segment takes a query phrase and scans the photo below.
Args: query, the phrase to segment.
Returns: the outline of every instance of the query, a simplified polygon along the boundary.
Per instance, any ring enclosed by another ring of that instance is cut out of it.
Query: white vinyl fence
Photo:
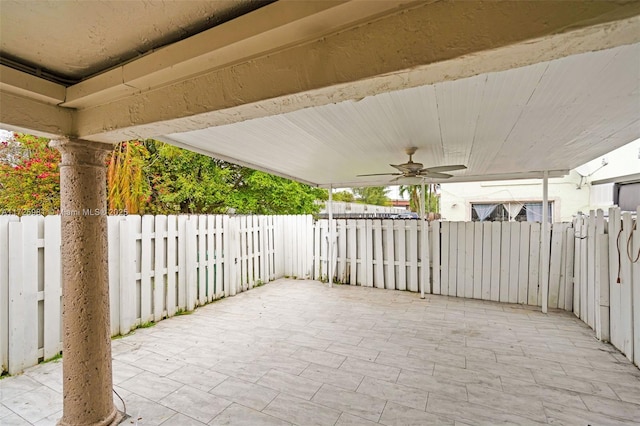
[[[108,216],[109,279],[112,335],[125,334],[142,324],[163,319],[223,297],[230,296],[283,276],[311,277],[311,216],[243,216],[233,217],[216,215],[168,216]],[[44,359],[49,359],[59,354],[61,349],[61,262],[60,253],[61,231],[59,216],[0,216],[0,360],[1,370],[14,374]]]
[[[426,293],[541,306],[541,268],[549,268],[548,307],[571,311],[596,331],[598,339],[610,342],[636,364],[640,365],[640,233],[633,215],[612,208],[606,218],[601,210],[575,219],[572,223],[554,223],[550,228],[549,247],[541,247],[541,224],[524,222],[432,222],[428,228],[427,245],[423,249],[420,220],[334,219],[334,282],[380,288],[419,292],[422,282]],[[195,216],[146,216],[108,217],[111,334],[125,334],[139,325],[168,317],[225,296],[230,296],[280,277],[327,280],[329,244],[329,220],[312,221],[311,216]],[[0,216],[0,366],[12,374],[60,353],[60,218],[56,216]],[[541,265],[543,250],[549,250],[549,264]]]
[[[453,296],[541,306],[540,272],[541,268],[541,224],[525,222],[433,222],[429,225],[427,241],[430,247],[429,274],[422,274],[423,261],[420,257],[422,240],[420,220],[395,220],[358,219],[354,220],[335,220],[334,262],[336,266],[334,280],[339,283],[418,292],[425,276],[429,278],[425,285],[425,292]],[[551,228],[550,248],[549,307],[571,310],[573,296],[571,283],[573,270],[573,230],[570,223],[555,223]],[[326,280],[327,269],[329,224],[327,220],[320,220],[314,225],[314,279]]]
[[[640,233],[637,224],[640,206],[635,219],[629,211],[622,214],[618,208],[610,208],[607,218],[601,210],[586,216],[579,216],[571,223],[555,223],[550,226],[549,245],[542,248],[541,223],[522,222],[431,222],[428,231],[430,273],[422,274],[420,221],[365,219],[334,221],[334,282],[388,289],[419,291],[424,276],[428,277],[424,292],[451,296],[541,306],[541,270],[548,267],[548,307],[570,311],[594,329],[598,338],[610,342],[636,364],[640,366]],[[314,224],[313,278],[327,280],[329,244],[329,222],[322,219]],[[549,250],[549,264],[541,264],[543,250]]]
[[[576,236],[575,253],[574,313],[596,331],[597,337],[604,341],[609,341],[635,364],[640,367],[640,230],[638,226],[640,215],[640,206],[635,217],[629,212],[621,213],[619,208],[610,208],[606,219],[602,210],[593,211],[587,216],[578,217],[574,222]]]

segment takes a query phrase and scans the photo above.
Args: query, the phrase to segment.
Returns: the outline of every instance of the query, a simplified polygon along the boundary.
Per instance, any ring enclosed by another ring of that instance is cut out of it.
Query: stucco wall
[[[554,202],[553,209],[553,221],[569,221],[578,211],[587,212],[591,209],[611,207],[612,203],[612,192],[613,184],[591,185],[593,181],[640,174],[640,138],[624,146],[573,170],[566,177],[549,179],[549,200]],[[471,203],[522,201],[542,201],[542,180],[514,180],[504,181],[441,184],[441,212],[444,220],[457,221],[471,221]],[[603,158],[607,164],[603,167]]]

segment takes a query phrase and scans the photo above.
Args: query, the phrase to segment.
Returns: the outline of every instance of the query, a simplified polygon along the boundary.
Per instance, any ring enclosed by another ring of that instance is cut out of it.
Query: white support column
[[[421,283],[420,287],[421,299],[425,299],[425,292],[424,287],[427,283],[429,275],[428,273],[429,263],[427,257],[427,247],[428,241],[427,237],[426,214],[426,210],[425,205],[426,201],[425,184],[423,177],[421,184],[421,198],[420,202],[421,218],[421,251],[420,249],[421,257]]]
[[[333,211],[332,200],[332,193],[333,189],[332,185],[329,186],[328,209],[329,233],[328,250],[327,255],[328,253],[328,273],[328,277],[329,287],[332,287],[333,281],[333,273],[334,241]]]
[[[542,218],[542,237],[541,241],[542,261],[541,281],[542,291],[542,312],[547,313],[548,306],[549,274],[549,237],[548,198],[548,171],[543,171],[543,187]]]
[[[61,152],[62,160],[60,164],[61,216],[62,235],[61,242],[63,292],[63,416],[57,425],[64,426],[103,426],[120,424],[123,415],[117,411],[113,401],[108,272],[106,192],[106,174],[105,157],[112,148],[110,144],[73,139],[53,140],[50,144]]]

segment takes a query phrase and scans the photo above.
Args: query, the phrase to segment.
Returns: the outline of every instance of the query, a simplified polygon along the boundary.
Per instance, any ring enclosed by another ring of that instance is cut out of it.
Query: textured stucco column
[[[63,416],[58,425],[87,425],[98,426],[118,424],[122,417],[113,403],[107,254],[106,179],[105,157],[113,145],[73,139],[51,141],[51,146],[57,148],[62,154],[60,169],[62,244],[63,304]]]

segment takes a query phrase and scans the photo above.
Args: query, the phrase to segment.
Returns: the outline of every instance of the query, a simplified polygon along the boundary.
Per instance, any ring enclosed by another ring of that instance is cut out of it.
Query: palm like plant
[[[421,185],[401,185],[399,188],[400,195],[404,196],[405,194],[409,196],[410,206],[410,210],[413,212],[419,212],[420,210],[421,203],[423,199],[420,194],[421,190]],[[435,184],[427,184],[426,186],[427,190],[425,208],[425,212],[428,214],[433,212],[437,213],[439,209],[437,197],[433,196],[435,192]]]
[[[110,156],[107,173],[108,189],[108,203],[110,211],[121,211],[126,210],[128,214],[136,214],[143,213],[144,207],[148,200],[149,192],[149,184],[146,179],[144,171],[145,163],[148,152],[144,144],[138,141],[130,141],[117,144]]]

